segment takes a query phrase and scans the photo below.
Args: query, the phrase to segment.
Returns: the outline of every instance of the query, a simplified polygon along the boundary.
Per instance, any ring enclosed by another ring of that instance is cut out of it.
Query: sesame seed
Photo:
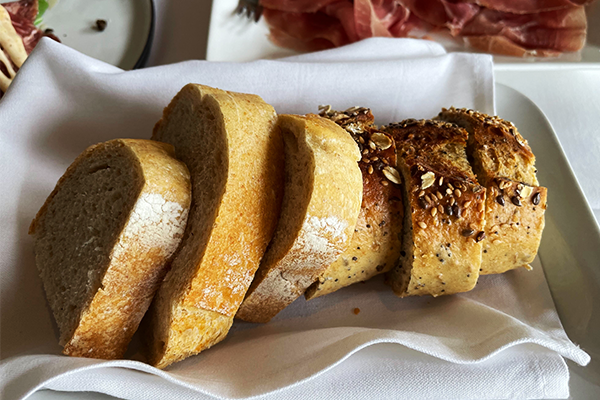
[[[496,245],[501,243],[503,242],[499,239],[496,239],[492,241],[492,244]]]
[[[364,138],[361,136],[360,135],[358,139],[361,144],[364,144],[365,142]]]
[[[477,207],[477,211],[480,212],[482,212],[483,211],[485,207],[483,202],[479,203],[478,203]]]
[[[384,186],[388,186],[388,181],[384,180],[380,182],[382,183],[381,184]]]
[[[371,149],[376,150],[376,148],[377,148],[375,143],[371,140],[369,140],[368,144]]]
[[[541,198],[540,192],[538,192],[533,196],[532,201],[532,203],[535,205],[539,205]]]
[[[449,183],[447,184],[450,189],[453,190],[454,190],[454,188],[451,183]]]
[[[456,201],[454,197],[453,196],[450,200],[450,205],[453,206],[456,204]]]
[[[438,206],[438,210],[440,213],[441,214],[445,213],[444,212],[444,208],[441,204],[439,205]]]
[[[463,205],[464,208],[468,208],[472,203],[472,201],[468,200],[470,201],[466,201]]]
[[[448,188],[446,190],[446,194],[447,194],[451,195],[452,193],[452,189]]]
[[[425,192],[423,190],[419,192],[418,196],[420,197],[424,196]]]
[[[432,208],[431,211],[431,216],[434,217],[435,217],[436,213],[437,215],[437,210],[436,208]]]
[[[440,200],[444,197],[443,196],[438,190],[436,193],[437,198]]]
[[[427,209],[429,205],[429,204],[425,199],[424,197],[420,197],[418,200],[419,204],[420,205],[422,209]]]
[[[438,182],[439,186],[442,186],[443,182],[443,179],[445,178],[441,177],[440,176],[439,183]]]
[[[421,229],[426,229],[427,227],[427,226],[424,222],[420,221],[418,223],[419,227],[423,228]]]
[[[516,206],[520,206],[522,205],[520,199],[516,196],[514,196],[511,198],[511,202]]]
[[[369,165],[368,168],[368,172],[369,174],[373,174],[374,170],[372,165]]]
[[[462,193],[459,189],[455,189],[454,192],[455,196],[459,198],[461,197]]]

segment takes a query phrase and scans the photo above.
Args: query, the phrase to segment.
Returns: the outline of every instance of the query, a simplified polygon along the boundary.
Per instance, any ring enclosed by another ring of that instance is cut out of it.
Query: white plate
[[[141,66],[144,62],[152,42],[153,26],[153,4],[151,0],[58,0],[55,5],[49,8],[43,16],[41,29],[52,28],[55,34],[64,44],[90,56],[126,70]],[[107,28],[101,32],[93,28],[97,19],[107,20]],[[1,4],[12,0],[1,0]]]
[[[561,320],[570,338],[592,356],[592,362],[585,369],[568,361],[571,377],[571,399],[600,399],[600,314],[600,271],[597,264],[600,259],[600,230],[585,199],[549,121],[535,104],[516,90],[497,84],[496,89],[497,114],[513,122],[528,140],[536,155],[540,181],[549,188],[548,209],[546,213],[546,227],[539,252],[547,279]],[[84,395],[78,394],[65,395],[49,391],[41,391],[29,398],[36,400],[66,398],[72,399],[83,398],[89,400],[114,399],[109,396],[92,393]],[[376,348],[361,349],[361,355],[376,354]],[[357,377],[362,374],[358,368]],[[344,362],[353,362],[351,358]],[[286,397],[283,390],[282,398]]]
[[[247,18],[233,14],[239,0],[213,0],[206,58],[210,61],[248,61],[258,59],[272,59],[298,54],[293,51],[275,46],[269,41],[267,36],[269,32],[263,17],[257,24]],[[555,58],[523,58],[500,56],[494,56],[495,64],[509,64],[518,68],[529,66],[533,64],[537,67],[541,64],[553,66],[568,64],[572,67],[584,67],[587,63],[600,63],[600,3],[588,7],[588,39],[587,44],[581,52],[577,53],[564,54]],[[450,39],[443,42],[448,51],[470,51]]]

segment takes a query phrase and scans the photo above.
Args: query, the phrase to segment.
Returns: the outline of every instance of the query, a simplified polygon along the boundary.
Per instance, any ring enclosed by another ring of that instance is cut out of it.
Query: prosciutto
[[[536,49],[548,51],[542,55],[554,55],[564,51],[576,51],[582,48],[585,43],[587,27],[586,15],[583,7],[570,7],[556,10],[530,14],[516,14],[487,9],[482,9],[461,31],[462,35],[468,37],[468,41],[477,48],[483,50],[482,46],[487,46],[487,51],[503,54],[513,55],[514,52],[507,49],[501,50],[510,42],[521,49],[516,52],[525,51],[524,55],[538,55]],[[499,43],[500,38],[504,38]]]
[[[302,52],[320,50],[341,46],[350,43],[350,41],[339,19],[330,16],[322,12],[308,13],[289,12],[270,9],[264,9],[263,14],[270,26],[270,38],[276,45]]]
[[[465,2],[472,3],[483,7],[487,9],[517,14],[530,14],[567,8],[575,6],[583,6],[592,3],[593,0],[500,0],[462,0]]]
[[[33,49],[42,37],[47,36],[59,42],[61,41],[51,33],[46,33],[35,26],[34,22],[38,13],[38,0],[22,0],[8,3],[3,3],[2,5],[9,14],[13,25],[17,33],[22,39],[27,54],[30,54]]]
[[[302,51],[311,51],[338,46],[370,37],[422,37],[430,32],[445,32],[454,37],[461,38],[474,49],[486,52],[517,56],[555,56],[561,53],[580,50],[585,44],[587,23],[584,6],[594,0],[314,0],[261,0],[266,21],[271,30],[271,40],[278,45]]]
[[[34,22],[38,14],[38,0],[21,0],[14,2],[0,4],[0,98],[7,89],[24,61],[39,41],[44,36],[48,36],[59,42],[59,39],[50,33],[45,33],[36,27]]]

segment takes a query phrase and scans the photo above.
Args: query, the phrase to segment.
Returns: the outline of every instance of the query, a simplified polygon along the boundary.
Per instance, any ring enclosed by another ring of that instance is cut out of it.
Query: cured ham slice
[[[265,18],[271,29],[271,38],[278,45],[302,51],[318,50],[341,45],[374,36],[389,37],[408,37],[421,36],[428,31],[446,31],[452,36],[463,37],[470,46],[481,51],[519,56],[554,56],[566,51],[578,51],[585,45],[587,26],[584,6],[594,0],[313,0],[262,0],[261,4],[265,10]]]
[[[516,55],[515,51],[507,51],[508,41],[509,41],[531,53],[524,55],[539,55],[530,51],[538,49],[555,51],[548,53],[540,53],[546,55],[564,51],[576,51],[582,48],[585,42],[587,27],[585,12],[583,7],[571,7],[557,10],[525,15],[501,12],[493,10],[484,9],[462,29],[461,34],[467,37],[468,42],[481,50],[485,48],[498,54]],[[507,40],[499,41],[499,37],[503,37]]]
[[[561,9],[590,4],[594,0],[500,0],[462,0],[465,2],[476,4],[485,8],[491,10],[520,14],[528,14]]]
[[[0,98],[6,90],[23,62],[43,36],[48,36],[55,40],[61,42],[58,38],[49,33],[47,34],[43,32],[35,26],[34,22],[38,14],[38,0],[21,0],[13,2],[0,4]]]
[[[0,4],[9,14],[11,18],[13,26],[18,34],[22,39],[28,55],[43,36],[47,36],[59,42],[61,41],[51,33],[46,33],[36,27],[34,23],[39,11],[38,0],[22,0]]]
[[[383,0],[354,0],[354,10],[355,24],[358,35],[361,39],[374,36],[387,37],[393,37],[390,31],[390,27],[400,24],[404,24],[408,19],[410,15],[409,9],[397,1]]]
[[[277,45],[299,51],[312,51],[341,46],[350,43],[350,41],[340,21],[321,12],[315,13],[304,13],[288,12],[276,10],[265,9],[263,14],[271,29],[270,34],[271,40]]]

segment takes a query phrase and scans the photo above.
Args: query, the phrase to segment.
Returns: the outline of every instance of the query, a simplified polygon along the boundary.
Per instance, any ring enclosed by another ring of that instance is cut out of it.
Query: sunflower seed
[[[386,135],[382,133],[378,132],[374,132],[371,137],[371,141],[374,142],[375,145],[382,150],[385,150],[391,147],[392,143],[391,139]]]
[[[434,184],[435,180],[435,175],[433,172],[429,171],[421,176],[421,189],[426,189],[430,187]]]
[[[385,177],[392,182],[399,185],[401,184],[401,179],[400,174],[397,169],[394,168],[390,166],[387,166],[382,170]]]

